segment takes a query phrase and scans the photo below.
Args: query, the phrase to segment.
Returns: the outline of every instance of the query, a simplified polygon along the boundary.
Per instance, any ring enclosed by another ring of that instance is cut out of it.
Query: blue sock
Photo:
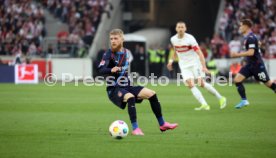
[[[132,128],[134,131],[137,127],[138,129],[138,124],[139,123],[135,122],[130,123],[132,124]]]
[[[135,103],[135,99],[136,98],[132,97],[127,100],[128,104],[128,111],[132,126],[132,127],[134,131],[137,127],[138,129],[137,119],[136,112]]]
[[[162,116],[158,118],[157,119],[160,126],[161,126],[165,123],[163,117]]]

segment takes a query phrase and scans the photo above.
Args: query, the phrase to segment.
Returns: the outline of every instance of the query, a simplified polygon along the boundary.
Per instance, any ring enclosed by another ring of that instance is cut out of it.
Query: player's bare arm
[[[174,48],[174,53],[171,60],[170,58],[169,61],[167,65],[168,70],[171,71],[173,70],[172,64],[174,60],[175,62],[175,60],[177,56],[176,51],[175,53],[175,49]]]
[[[207,69],[205,59],[202,52],[200,48],[199,47],[196,51],[196,52],[199,57],[202,67],[202,69],[205,73],[210,74],[209,70]]]
[[[248,51],[237,53],[239,52],[231,52],[231,57],[234,58],[238,57],[253,56],[254,54],[254,49],[249,49]]]

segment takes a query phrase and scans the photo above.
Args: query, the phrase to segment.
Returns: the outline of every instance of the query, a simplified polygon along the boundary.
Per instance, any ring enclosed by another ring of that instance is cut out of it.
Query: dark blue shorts
[[[267,72],[264,64],[258,64],[254,65],[250,64],[248,64],[241,68],[241,69],[239,73],[246,77],[247,78],[253,76],[254,76],[254,78],[258,81],[264,82],[265,83],[269,81],[270,80],[269,76]]]
[[[108,96],[112,103],[113,103],[117,106],[122,109],[125,109],[127,103],[122,101],[125,99],[123,99],[125,94],[130,93],[134,95],[136,100],[136,103],[141,103],[143,99],[138,99],[138,95],[140,92],[144,87],[140,86],[133,86],[121,87],[115,86],[117,87],[109,87],[107,88],[107,92]]]

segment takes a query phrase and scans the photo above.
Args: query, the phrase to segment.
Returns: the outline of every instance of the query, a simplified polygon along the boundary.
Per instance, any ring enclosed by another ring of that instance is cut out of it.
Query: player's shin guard
[[[276,84],[274,83],[271,83],[273,84],[269,87],[276,93]]]
[[[136,130],[134,129],[138,128],[137,120],[136,111],[135,103],[135,99],[136,98],[132,97],[127,100],[128,106],[128,112],[131,122],[133,130]]]
[[[158,121],[160,126],[162,126],[164,124],[164,120],[162,116],[162,114],[160,102],[159,102],[156,94],[153,95],[153,96],[149,98],[149,103],[150,101],[151,108],[155,115]]]
[[[241,96],[242,100],[247,100],[244,86],[243,85],[241,82],[237,82],[239,83],[236,83],[236,86],[240,96]]]

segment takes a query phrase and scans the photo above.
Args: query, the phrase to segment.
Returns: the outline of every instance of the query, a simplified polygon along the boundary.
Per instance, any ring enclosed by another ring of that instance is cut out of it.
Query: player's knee
[[[235,75],[234,82],[235,84],[240,82],[239,78],[236,76]]]
[[[148,99],[155,95],[157,93],[154,91],[149,89],[145,94],[146,99]]]
[[[126,101],[131,98],[134,98],[134,95],[130,93],[126,93],[128,94],[125,94],[124,99]]]
[[[203,81],[201,80],[200,79],[198,83],[200,87],[204,88],[205,85]]]
[[[155,95],[157,93],[155,91],[151,90],[149,94],[149,98]]]
[[[238,83],[242,83],[245,78],[245,76],[243,76],[243,75],[238,73],[235,77],[234,79],[234,83],[237,84]]]
[[[190,88],[188,89],[192,89],[194,86],[194,84],[188,84],[186,85]]]
[[[188,85],[189,89],[192,89],[194,86],[195,85]]]
[[[271,81],[268,81],[264,83],[267,87],[271,87],[272,83]]]
[[[240,80],[238,78],[234,78],[234,82],[235,84],[240,83]]]
[[[188,86],[190,89],[194,87],[194,85],[192,81],[188,80],[185,82],[186,86]]]

